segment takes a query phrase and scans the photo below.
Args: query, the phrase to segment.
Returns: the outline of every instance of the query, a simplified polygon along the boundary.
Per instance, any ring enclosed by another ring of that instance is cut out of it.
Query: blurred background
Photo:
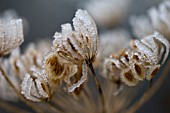
[[[152,6],[156,6],[163,0],[127,0],[121,4],[119,4],[117,8],[113,9],[114,11],[107,14],[103,11],[106,9],[101,10],[97,8],[96,4],[89,1],[77,0],[0,0],[0,13],[2,13],[6,10],[8,9],[12,9],[16,11],[18,13],[19,17],[22,17],[26,19],[26,31],[24,44],[22,45],[23,47],[27,46],[27,44],[31,42],[35,42],[43,38],[48,38],[52,40],[55,31],[60,31],[60,25],[64,23],[69,23],[71,22],[76,10],[79,8],[83,9],[87,9],[92,16],[94,16],[94,19],[102,17],[100,20],[96,20],[97,25],[99,29],[99,34],[110,29],[120,28],[124,28],[130,32],[133,37],[133,34],[131,28],[129,24],[129,18],[132,14],[137,16],[142,14],[146,14],[147,9],[148,9]],[[137,113],[170,113],[170,91],[169,89],[170,83],[169,81],[170,79],[169,75],[159,90],[152,98],[137,111]],[[106,18],[102,18],[103,17],[107,17],[111,15],[111,13],[115,13],[115,16],[111,19],[115,21],[113,22]],[[113,3],[113,7],[111,4],[111,8],[115,7],[118,5]],[[106,23],[102,23],[103,21],[104,19]],[[169,67],[164,68],[168,70]],[[110,6],[105,5],[108,7]]]

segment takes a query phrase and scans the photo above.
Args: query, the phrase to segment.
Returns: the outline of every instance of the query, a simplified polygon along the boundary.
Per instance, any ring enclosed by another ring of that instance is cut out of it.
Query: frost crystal
[[[23,37],[23,28],[22,21],[21,19],[5,18],[1,19],[3,18],[0,18],[0,56],[3,56],[10,53],[10,52],[16,48],[21,45],[24,40]]]

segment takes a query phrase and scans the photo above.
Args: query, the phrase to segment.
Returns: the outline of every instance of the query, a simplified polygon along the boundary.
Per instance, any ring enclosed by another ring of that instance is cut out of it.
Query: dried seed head
[[[74,18],[73,21],[74,31],[71,25],[69,23],[61,25],[62,31],[61,33],[56,32],[54,36],[53,47],[53,51],[56,51],[56,55],[57,54],[63,59],[65,64],[71,63],[72,65],[74,68],[70,68],[71,70],[72,72],[76,72],[75,76],[66,70],[65,69],[69,68],[68,66],[64,66],[65,73],[65,82],[68,84],[69,88],[68,88],[70,93],[71,92],[73,91],[83,83],[87,78],[87,64],[91,64],[94,61],[97,54],[98,42],[97,29],[95,24],[93,20],[87,12],[87,11],[79,9],[76,13]],[[78,70],[77,72],[75,71],[73,71],[75,67],[74,65],[76,65]],[[69,79],[74,78],[74,81],[72,85],[72,83]]]
[[[158,8],[155,7],[151,7],[148,11],[148,15],[144,16],[144,15],[137,17],[134,16],[130,18],[130,23],[132,27],[133,31],[136,36],[136,37],[141,38],[146,35],[150,35],[150,34],[154,33],[155,30],[159,32],[165,36],[165,37],[169,38],[170,36],[170,9],[169,11],[170,5],[170,1],[168,0],[167,0],[163,1],[163,2],[159,4]]]
[[[89,63],[93,62],[95,58],[97,53],[98,43],[97,29],[95,24],[94,22],[87,12],[87,11],[79,9],[76,13],[74,20],[73,18],[74,31],[72,28],[70,24],[64,24],[60,27],[62,27],[62,33],[60,33],[56,32],[54,36],[55,38],[55,40],[53,42],[53,48],[54,48],[58,51],[59,55],[65,59],[75,63],[77,63],[81,62],[80,64],[85,61],[89,62]]]
[[[136,40],[131,43],[131,48],[129,49],[125,49],[122,54],[121,53],[119,57],[112,57],[105,60],[104,65],[104,71],[105,75],[104,76],[106,79],[109,74],[109,76],[108,78],[112,78],[113,79],[115,77],[110,77],[110,74],[112,76],[114,76],[119,75],[122,82],[129,86],[134,86],[140,81],[144,80],[145,78],[150,81],[155,75],[159,69],[161,65],[165,62],[167,58],[169,53],[170,45],[168,41],[162,35],[157,32],[152,33],[154,34],[145,37],[140,40]],[[164,50],[164,52],[161,51]],[[166,54],[161,54],[164,53]]]
[[[21,86],[22,94],[28,99],[34,101],[48,101],[57,89],[58,86],[65,80],[67,80],[67,78],[72,77],[77,71],[77,66],[70,63],[69,63],[63,59],[55,52],[51,52],[46,56],[44,57],[44,61],[41,68],[39,69],[36,67],[31,67],[31,69],[32,73],[28,74],[28,72],[25,76]],[[31,91],[28,91],[29,90]]]
[[[7,17],[9,18],[3,17],[5,18],[0,18],[0,56],[4,56],[4,55],[8,54],[16,48],[21,45],[23,41],[24,41],[22,20],[20,19],[15,19],[11,17],[12,18]]]

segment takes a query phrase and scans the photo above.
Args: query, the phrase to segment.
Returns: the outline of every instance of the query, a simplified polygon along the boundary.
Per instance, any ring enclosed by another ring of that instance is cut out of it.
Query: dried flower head
[[[8,15],[5,17],[0,18],[0,56],[3,56],[10,53],[10,52],[16,48],[21,45],[24,39],[22,38],[24,37],[23,34],[23,29],[22,20],[20,19],[15,19],[11,17]]]
[[[168,57],[170,44],[169,43],[162,35],[157,32],[153,32],[155,33],[151,35],[145,37],[140,40],[136,40],[132,41],[130,49],[126,49],[120,54],[118,58],[117,58],[113,56],[110,58],[106,59],[104,64],[105,68],[106,77],[109,76],[107,77],[111,79],[115,82],[119,81],[123,82],[127,85],[130,86],[134,86],[140,81],[144,80],[145,78],[150,81],[155,75],[159,69],[162,64],[164,63],[167,58]],[[164,46],[165,46],[165,54],[163,55]]]
[[[41,42],[37,44],[37,46],[33,45],[35,44],[31,44],[27,47],[29,48],[23,53],[25,54],[21,54],[20,49],[21,48],[16,48],[16,49],[12,51],[9,57],[10,58],[2,58],[1,61],[1,66],[4,71],[9,79],[11,80],[14,85],[17,89],[19,91],[20,91],[20,87],[19,87],[23,78],[26,73],[32,74],[33,72],[33,71],[37,70],[37,71],[41,69],[42,67],[42,63],[43,57],[46,51],[44,49],[44,53],[42,50],[38,50],[43,47],[50,49],[50,45],[49,47],[48,44],[46,44]],[[0,71],[1,74],[0,75],[1,82],[0,83],[4,85],[1,85],[0,90],[2,91],[0,97],[2,98],[0,99],[5,99],[10,101],[14,101],[17,99],[18,99],[15,94],[13,90],[9,85],[5,79],[3,75],[2,77],[2,72]],[[47,41],[45,42],[47,43]]]
[[[81,74],[81,77],[77,77],[79,78],[76,81],[78,82],[69,87],[69,92],[71,92],[73,91],[83,83],[87,78],[87,65],[92,64],[92,63],[95,59],[97,53],[98,43],[97,29],[95,23],[87,12],[87,11],[78,9],[77,13],[76,11],[75,17],[73,20],[74,30],[73,30],[71,25],[69,24],[64,24],[60,27],[62,27],[62,33],[60,33],[56,32],[54,36],[55,38],[53,42],[53,47],[54,51],[56,51],[59,56],[64,59],[68,62],[70,62],[76,65],[77,65],[78,69],[81,73],[77,74],[80,76]]]
[[[148,35],[152,34],[155,30],[159,32],[168,38],[170,37],[170,9],[169,11],[170,5],[170,1],[168,0],[164,0],[163,2],[159,4],[158,8],[154,7],[152,7],[148,10],[148,14],[147,16],[141,15],[143,16],[136,17],[134,16],[130,18],[130,23],[132,27],[134,34],[138,37],[140,37],[138,38],[145,36],[143,35]]]
[[[21,93],[28,99],[34,101],[48,101],[54,93],[59,85],[63,82],[61,81],[67,80],[68,76],[70,77],[74,75],[77,71],[77,67],[74,65],[64,63],[66,64],[64,64],[62,60],[64,60],[65,59],[61,59],[55,52],[51,52],[45,57],[42,69],[38,70],[37,68],[32,69],[33,73],[31,74],[26,74],[22,83],[21,88],[22,86],[22,91]]]

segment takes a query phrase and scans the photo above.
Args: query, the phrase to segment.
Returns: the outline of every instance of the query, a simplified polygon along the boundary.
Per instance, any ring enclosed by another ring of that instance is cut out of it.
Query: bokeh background
[[[13,9],[17,12],[20,17],[24,17],[27,21],[28,23],[27,27],[28,31],[25,36],[25,41],[23,45],[21,46],[27,46],[27,44],[31,42],[35,42],[43,38],[48,38],[52,39],[53,35],[54,35],[55,31],[60,31],[60,25],[64,23],[71,22],[76,10],[80,8],[84,9],[83,5],[85,1],[81,0],[0,0],[0,13],[8,9]],[[162,86],[154,96],[145,104],[136,112],[138,113],[170,113],[170,88],[169,90],[170,84],[170,77],[168,76],[166,80],[164,82]],[[158,5],[162,0],[131,0],[131,3],[128,10],[127,9],[127,13],[120,25],[115,27],[118,27],[125,28],[130,32],[131,32],[131,28],[129,24],[129,18],[131,15],[135,15],[146,14],[146,10],[150,8],[152,6]],[[104,30],[109,29],[104,27],[99,26],[99,32],[101,32]],[[167,67],[163,69],[169,69],[169,67]],[[103,15],[105,14],[100,14]]]

